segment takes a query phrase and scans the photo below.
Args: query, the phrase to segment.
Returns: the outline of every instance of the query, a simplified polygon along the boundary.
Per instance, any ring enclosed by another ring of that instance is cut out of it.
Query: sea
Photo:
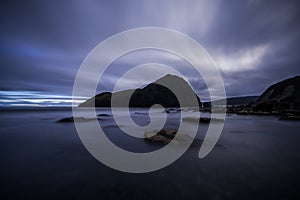
[[[80,138],[73,122],[58,123],[60,119],[73,116],[71,108],[11,108],[0,110],[0,166],[1,196],[7,199],[240,199],[300,199],[299,191],[300,175],[300,122],[279,120],[277,116],[231,115],[226,115],[224,126],[217,144],[207,156],[200,159],[198,155],[201,144],[193,144],[181,157],[171,164],[161,169],[146,173],[133,173],[123,172],[113,169],[97,160],[85,147]],[[135,138],[126,134],[118,127],[109,108],[100,108],[96,110],[97,114],[102,114],[98,122],[105,132],[106,136],[115,144],[128,151],[137,152],[150,152],[164,147],[139,138]],[[130,109],[130,116],[124,116],[124,112],[120,111],[120,116],[131,117],[134,122],[140,126],[147,125],[151,120],[147,109]],[[179,112],[171,112],[167,114],[166,127],[172,129],[179,128],[181,114],[193,116],[196,112],[188,110]],[[209,123],[200,123],[195,121],[189,123],[199,123],[196,139],[203,142]],[[201,113],[201,116],[210,117],[208,113]],[[83,121],[82,123],[90,123],[90,121]],[[158,112],[156,116],[161,116]]]

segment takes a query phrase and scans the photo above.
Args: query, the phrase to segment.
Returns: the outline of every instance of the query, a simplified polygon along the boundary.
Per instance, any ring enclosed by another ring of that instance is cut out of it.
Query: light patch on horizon
[[[14,106],[19,107],[24,107],[24,106],[28,107],[32,106],[33,107],[49,107],[54,106],[65,107],[71,107],[73,102],[76,106],[77,105],[87,99],[86,97],[74,97],[66,95],[55,95],[48,93],[44,92],[30,91],[0,91],[0,107],[10,107]]]

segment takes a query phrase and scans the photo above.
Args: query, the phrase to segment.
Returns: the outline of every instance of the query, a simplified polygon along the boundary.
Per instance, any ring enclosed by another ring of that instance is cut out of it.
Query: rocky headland
[[[176,108],[180,107],[179,103],[174,93],[169,89],[163,85],[173,84],[171,85],[177,92],[178,90],[178,95],[184,98],[191,98],[189,94],[194,94],[198,101],[199,106],[202,106],[200,99],[194,92],[192,88],[184,79],[177,76],[168,74],[161,78],[149,84],[142,88],[121,91],[113,93],[109,92],[104,92],[97,95],[87,100],[79,105],[79,107],[111,107],[111,103],[112,95],[119,101],[130,98],[129,107],[137,107],[148,108],[155,104],[159,104],[167,108],[173,107]],[[186,105],[189,106],[195,106],[193,105]],[[123,105],[121,102],[119,105]],[[117,101],[117,107],[118,103]]]

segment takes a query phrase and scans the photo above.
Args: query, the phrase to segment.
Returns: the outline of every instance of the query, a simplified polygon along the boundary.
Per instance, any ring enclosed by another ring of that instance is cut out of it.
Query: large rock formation
[[[178,100],[172,91],[163,85],[170,85],[171,83],[173,89],[177,91],[179,96],[188,100],[192,96],[188,94],[193,94],[197,98],[200,108],[201,106],[201,102],[198,96],[194,92],[191,87],[184,79],[177,76],[168,74],[154,82],[149,84],[143,88],[139,88],[135,90],[127,90],[114,93],[115,99],[122,101],[126,99],[130,98],[129,105],[131,107],[150,107],[155,104],[159,104],[165,107],[180,107]],[[110,107],[111,103],[112,93],[108,92],[104,92],[97,95],[80,104],[79,107],[93,107],[95,104],[95,107]],[[189,106],[195,106],[193,105],[186,105]]]
[[[300,110],[300,76],[295,76],[297,77],[290,78],[275,84],[271,86],[265,91],[263,93],[258,99],[254,108],[254,110],[264,111],[268,112],[273,111]]]

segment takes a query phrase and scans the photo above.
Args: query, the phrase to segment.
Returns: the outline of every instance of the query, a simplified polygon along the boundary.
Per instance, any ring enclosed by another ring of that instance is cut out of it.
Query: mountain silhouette
[[[124,103],[125,99],[129,99],[129,107],[144,107],[148,108],[155,104],[159,104],[165,107],[195,107],[195,101],[190,100],[195,97],[200,108],[202,106],[201,102],[199,98],[192,88],[183,78],[173,75],[167,74],[161,78],[149,84],[142,88],[133,89],[121,91],[113,93],[109,92],[104,92],[97,95],[87,100],[79,105],[79,107],[111,107],[111,103],[112,95],[114,95],[114,99],[116,99],[114,106],[119,107],[126,106]],[[185,104],[180,106],[179,101],[175,95],[172,91],[177,91],[176,92],[178,97],[182,98]]]

